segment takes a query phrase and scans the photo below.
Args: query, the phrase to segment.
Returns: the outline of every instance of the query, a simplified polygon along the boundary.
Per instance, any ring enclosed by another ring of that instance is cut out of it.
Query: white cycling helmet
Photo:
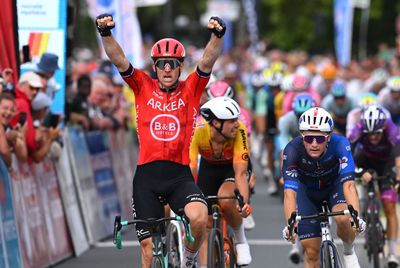
[[[391,91],[400,92],[400,76],[394,76],[390,77],[387,81],[387,85],[386,83],[387,86]]]
[[[212,99],[207,102],[201,107],[200,112],[204,118],[209,124],[213,119],[222,120],[226,120],[235,119],[240,116],[240,108],[237,102],[230,98],[221,96],[223,97],[217,97]]]
[[[299,130],[302,131],[315,131],[328,132],[328,133],[332,132],[334,127],[334,123],[332,118],[330,114],[327,111],[320,107],[313,107],[304,112],[300,117],[299,122]]]

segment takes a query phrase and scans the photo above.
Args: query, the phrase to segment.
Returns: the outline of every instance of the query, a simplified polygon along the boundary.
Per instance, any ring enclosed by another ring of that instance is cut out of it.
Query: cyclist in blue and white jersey
[[[347,209],[347,205],[351,205],[359,212],[359,201],[354,181],[354,163],[349,142],[345,137],[332,133],[334,125],[331,115],[321,107],[315,107],[308,110],[301,115],[299,122],[299,129],[301,136],[295,138],[284,148],[282,173],[284,180],[284,215],[287,222],[292,212],[297,210],[299,215],[311,215],[320,212],[323,200],[327,200],[331,211],[338,211]],[[319,254],[321,241],[320,222],[315,220],[305,220],[298,223],[298,236],[304,249],[305,257],[305,267],[320,267],[320,262]],[[363,232],[366,226],[365,222],[358,216],[359,229],[355,231],[351,228],[349,216],[335,217],[338,237],[343,241],[345,267],[360,267],[353,245],[354,240],[357,232]],[[283,229],[283,237],[289,241],[288,225]]]
[[[293,104],[293,110],[280,117],[278,123],[279,134],[278,138],[278,142],[280,149],[280,156],[282,156],[283,151],[285,147],[289,142],[293,138],[301,134],[300,133],[298,127],[298,122],[301,115],[306,111],[316,105],[313,99],[311,94],[307,93],[300,93],[295,96]],[[292,248],[289,253],[289,258],[293,263],[298,264],[301,258],[301,247],[297,238],[294,244],[293,242]],[[280,185],[283,185],[283,177],[280,180]]]

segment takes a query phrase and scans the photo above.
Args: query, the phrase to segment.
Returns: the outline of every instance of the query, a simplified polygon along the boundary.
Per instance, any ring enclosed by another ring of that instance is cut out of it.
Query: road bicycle
[[[295,224],[302,220],[311,219],[320,221],[320,225],[322,237],[321,245],[320,250],[320,259],[321,267],[326,268],[340,268],[341,265],[336,246],[331,235],[330,228],[329,217],[337,216],[342,215],[350,215],[353,219],[354,224],[357,229],[359,228],[357,217],[359,213],[351,206],[353,205],[348,205],[348,209],[346,210],[331,212],[329,210],[327,201],[323,201],[322,207],[322,211],[317,214],[305,216],[297,215],[298,214],[294,211],[288,221],[289,231],[289,238],[291,239],[293,236],[293,232],[296,232]]]
[[[376,183],[379,181],[389,181],[391,185],[395,183],[394,178],[389,174],[382,176],[378,176],[374,170],[369,170],[367,171],[373,175],[371,180],[365,185],[367,194],[367,199],[365,204],[362,210],[362,215],[366,220],[366,225],[367,227],[365,237],[365,243],[364,248],[366,249],[369,262],[372,263],[374,268],[380,268],[380,254],[384,255],[384,247],[386,239],[386,233],[379,215],[380,209],[380,204],[379,200],[377,196],[377,187]],[[356,171],[356,175],[361,176],[363,169],[359,168]]]
[[[180,241],[182,238],[181,234],[179,233],[176,225],[171,223],[171,221],[178,221],[182,223],[184,227],[185,237],[190,243],[195,242],[191,232],[189,219],[184,214],[183,216],[167,217],[156,219],[151,218],[146,220],[136,219],[131,221],[121,220],[121,216],[115,216],[113,242],[119,250],[122,248],[122,237],[121,232],[122,228],[132,224],[143,223],[149,227],[152,239],[153,251],[153,255],[150,268],[176,268],[181,267],[181,260],[182,258],[180,248]]]
[[[240,208],[244,206],[243,198],[238,189],[234,189],[235,196],[207,196],[206,199],[211,206],[212,214],[212,227],[209,234],[208,240],[207,263],[207,267],[212,268],[219,268],[230,267],[232,268],[236,266],[236,254],[234,245],[233,240],[233,234],[232,229],[228,228],[227,223],[221,213],[221,208],[218,202],[219,200],[234,199],[238,201]]]

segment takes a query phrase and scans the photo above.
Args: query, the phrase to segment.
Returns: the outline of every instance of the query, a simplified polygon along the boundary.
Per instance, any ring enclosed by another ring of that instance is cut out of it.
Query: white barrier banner
[[[83,133],[80,129],[74,128],[68,128],[66,132],[66,148],[68,149],[68,153],[78,194],[79,201],[83,214],[83,218],[88,235],[89,243],[92,244],[100,240],[105,237],[107,233],[102,224],[98,224],[103,221],[103,216],[100,210],[99,199],[97,193],[91,161],[85,138]]]
[[[87,237],[85,233],[83,219],[80,211],[79,206],[77,195],[75,188],[72,174],[71,167],[68,157],[67,148],[66,150],[65,146],[61,153],[60,159],[55,163],[59,185],[61,190],[61,194],[64,206],[67,221],[74,249],[75,255],[78,256],[88,249],[89,249],[89,245]],[[66,141],[63,142],[66,144]]]

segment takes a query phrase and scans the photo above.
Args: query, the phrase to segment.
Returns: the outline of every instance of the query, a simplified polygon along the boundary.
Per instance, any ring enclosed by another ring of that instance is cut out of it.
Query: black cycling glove
[[[112,19],[113,21],[113,19],[112,15],[108,14],[104,13],[106,14],[102,14],[96,17],[95,24],[96,22],[96,27],[98,31],[101,36],[111,36],[111,29],[112,29],[116,26],[112,26],[100,27],[97,23],[97,19],[99,19],[110,16]]]
[[[214,16],[210,18],[210,20],[212,19],[218,21],[218,22],[222,28],[222,30],[219,30],[215,28],[211,29],[210,30],[219,38],[223,37],[226,31],[226,25],[224,21],[221,18]]]

